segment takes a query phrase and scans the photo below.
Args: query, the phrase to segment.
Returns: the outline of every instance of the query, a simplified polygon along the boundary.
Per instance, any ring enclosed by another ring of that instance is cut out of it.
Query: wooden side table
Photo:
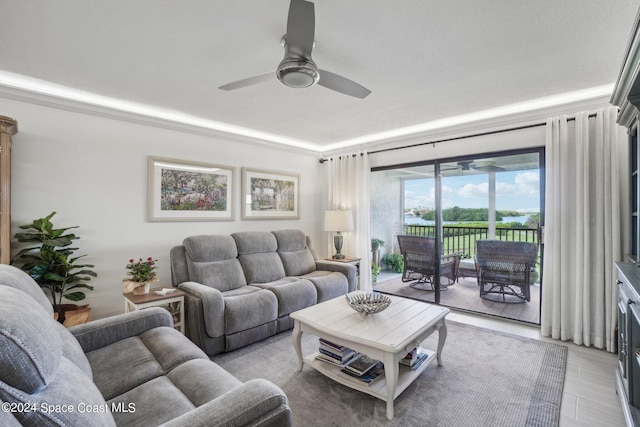
[[[174,328],[178,329],[181,333],[185,333],[184,324],[185,326],[184,315],[184,291],[177,288],[172,292],[165,295],[159,295],[154,292],[164,289],[161,287],[151,288],[148,294],[139,295],[135,295],[131,292],[122,294],[125,298],[125,313],[127,313],[151,307],[161,307],[167,309],[173,317],[174,323]]]

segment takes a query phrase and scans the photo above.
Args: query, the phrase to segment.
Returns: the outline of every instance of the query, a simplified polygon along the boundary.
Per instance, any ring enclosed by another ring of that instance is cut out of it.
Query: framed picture
[[[205,163],[171,159],[150,156],[148,162],[148,221],[230,221],[234,220],[235,167],[231,167]]]
[[[252,220],[269,219],[299,219],[299,175],[280,172],[242,168],[242,219]]]

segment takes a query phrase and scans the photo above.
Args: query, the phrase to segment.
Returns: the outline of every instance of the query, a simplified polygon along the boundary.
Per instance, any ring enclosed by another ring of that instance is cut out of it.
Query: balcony
[[[493,316],[503,317],[535,324],[539,323],[539,312],[540,286],[539,282],[540,256],[540,250],[538,250],[538,261],[536,265],[536,271],[532,272],[531,301],[525,304],[508,304],[498,301],[490,301],[479,297],[479,289],[475,271],[474,254],[477,240],[493,238],[500,240],[533,242],[540,246],[540,231],[536,228],[498,226],[493,233],[488,227],[459,225],[443,225],[443,248],[442,253],[447,254],[456,253],[462,255],[458,273],[458,280],[454,285],[442,288],[440,304],[456,309],[481,313]],[[410,288],[408,283],[402,282],[399,273],[383,271],[374,289],[381,292],[394,294],[430,302],[435,302],[434,292]],[[435,225],[402,224],[400,234],[435,237]]]

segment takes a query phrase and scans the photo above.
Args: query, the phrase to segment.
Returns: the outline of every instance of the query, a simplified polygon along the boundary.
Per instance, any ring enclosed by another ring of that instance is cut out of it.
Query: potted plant
[[[155,270],[156,268],[155,263],[158,261],[150,257],[143,261],[141,257],[136,263],[134,259],[130,259],[128,264],[126,265],[126,269],[129,270],[127,274],[132,277],[123,280],[125,293],[132,292],[136,295],[141,295],[149,293],[150,284],[159,280],[156,276]]]
[[[67,231],[79,227],[77,226],[55,229],[50,219],[57,213],[53,212],[46,217],[34,220],[31,224],[18,227],[25,232],[16,233],[14,237],[20,242],[38,244],[21,249],[11,261],[12,265],[18,261],[22,263],[19,267],[30,275],[42,288],[48,289],[58,321],[68,326],[90,320],[89,305],[85,305],[80,307],[74,304],[63,304],[63,298],[72,301],[79,301],[84,300],[86,296],[82,289],[94,290],[93,286],[86,284],[92,277],[97,277],[96,273],[89,269],[95,266],[90,264],[78,264],[78,260],[86,255],[74,257],[72,255],[78,248],[70,247],[73,241],[80,238],[74,234]]]
[[[372,283],[373,285],[377,284],[377,282],[378,276],[381,270],[382,269],[378,266],[372,261],[371,265],[372,279]]]
[[[384,242],[380,239],[376,238],[372,238],[371,241],[372,259],[375,265],[378,267],[380,266],[380,248],[384,246]]]
[[[393,272],[402,273],[404,268],[404,260],[402,255],[397,253],[391,254],[385,254],[382,258],[382,262],[386,269]]]

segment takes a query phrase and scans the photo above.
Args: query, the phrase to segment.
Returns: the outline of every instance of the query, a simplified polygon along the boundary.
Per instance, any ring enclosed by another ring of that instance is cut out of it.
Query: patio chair
[[[530,302],[530,285],[531,271],[535,268],[538,251],[536,243],[493,240],[477,240],[476,245],[476,252],[475,256],[478,282],[480,289],[480,297],[494,301],[509,302]],[[487,297],[495,293],[500,298]]]
[[[409,286],[419,289],[428,290],[434,290],[434,279],[433,281],[437,259],[435,249],[435,239],[431,237],[407,235],[397,235],[400,251],[403,257],[404,265],[402,277],[402,282],[412,282]],[[456,282],[458,278],[458,267],[460,259],[460,254],[448,254],[440,258],[441,262],[440,267],[440,276],[447,279],[448,283],[440,283],[440,288],[445,288]]]

